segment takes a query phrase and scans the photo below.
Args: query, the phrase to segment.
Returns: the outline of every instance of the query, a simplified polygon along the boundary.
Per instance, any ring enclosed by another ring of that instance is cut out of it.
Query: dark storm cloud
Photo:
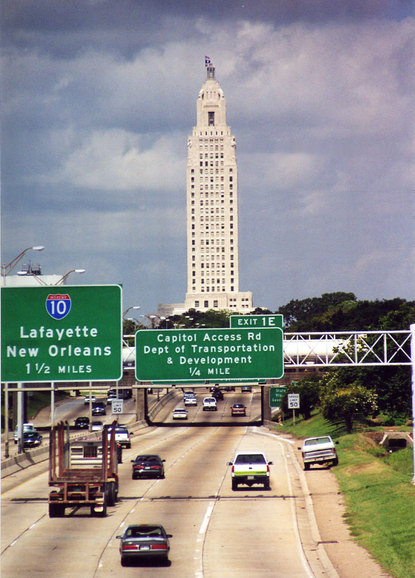
[[[144,311],[154,311],[159,301],[183,301],[186,281],[185,195],[186,141],[196,121],[196,99],[205,76],[204,55],[211,56],[227,101],[228,122],[237,140],[240,211],[240,290],[253,290],[255,304],[274,308],[291,300],[334,290],[354,291],[360,298],[412,297],[413,222],[407,209],[415,175],[413,166],[414,144],[415,23],[413,2],[316,0],[177,2],[151,0],[7,1],[2,4],[2,229],[3,261],[11,260],[25,245],[43,244],[48,248],[42,255],[45,272],[63,272],[75,266],[87,268],[83,282],[123,282],[126,301],[139,303]]]

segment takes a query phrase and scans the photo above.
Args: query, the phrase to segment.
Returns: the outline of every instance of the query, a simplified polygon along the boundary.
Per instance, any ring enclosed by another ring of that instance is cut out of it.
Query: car
[[[22,433],[29,432],[35,432],[36,430],[33,423],[23,423],[22,428]],[[17,444],[19,439],[19,429],[17,425],[14,431],[14,443]]]
[[[224,396],[222,392],[219,388],[217,388],[213,390],[211,394],[217,401],[219,400],[223,400],[224,398]]]
[[[168,538],[172,538],[172,534],[166,533],[164,527],[158,524],[133,524],[127,526],[123,534],[116,537],[120,542],[121,565],[126,566],[134,560],[157,558],[167,564],[170,547]]]
[[[244,404],[239,403],[235,403],[232,407],[231,410],[231,416],[246,416],[246,408]]]
[[[117,394],[115,392],[113,393],[109,393],[107,397],[107,405],[110,405],[112,402],[112,400],[117,400],[118,398]]]
[[[93,421],[91,425],[91,431],[99,431],[103,429],[104,425],[102,421]]]
[[[184,405],[187,406],[193,406],[197,405],[197,399],[195,395],[192,396],[188,395],[184,397]]]
[[[130,432],[126,426],[116,426],[115,429],[115,441],[121,445],[121,446],[129,449],[131,446]],[[112,427],[111,425],[108,429],[108,436],[110,439]]]
[[[244,393],[248,392],[248,393],[252,392],[252,386],[248,385],[243,385],[245,386],[241,386],[241,392]]]
[[[181,407],[173,410],[172,414],[172,418],[173,420],[182,419],[187,420],[188,418],[188,412],[185,408],[181,408]]]
[[[165,477],[164,464],[165,460],[161,459],[159,455],[151,454],[145,454],[143,455],[138,455],[135,460],[131,460],[132,464],[132,479],[152,477],[160,478],[161,479]]]
[[[274,462],[266,460],[264,453],[260,452],[247,452],[245,453],[237,453],[234,458],[233,462],[228,462],[228,466],[232,466],[231,476],[232,480],[232,490],[236,490],[239,484],[244,484],[250,487],[255,484],[263,484],[265,490],[270,490],[270,470],[269,466]]]
[[[311,464],[334,466],[338,465],[338,458],[334,442],[330,436],[317,436],[319,437],[306,438],[303,442],[302,447],[297,449],[302,450],[302,455],[304,470],[309,470]]]
[[[94,402],[92,406],[92,414],[93,416],[97,416],[106,415],[106,404],[103,402]]]
[[[42,442],[42,436],[36,431],[27,431],[23,433],[23,448],[34,448],[40,446]]]
[[[217,403],[215,398],[211,396],[210,396],[203,398],[203,411],[217,411]]]
[[[84,397],[84,405],[88,405],[90,402],[91,399],[91,403],[95,403],[96,401],[96,397],[94,395],[90,396],[89,397],[88,395]]]
[[[89,424],[90,422],[89,417],[82,416],[75,419],[74,424],[75,429],[87,429],[89,428]]]

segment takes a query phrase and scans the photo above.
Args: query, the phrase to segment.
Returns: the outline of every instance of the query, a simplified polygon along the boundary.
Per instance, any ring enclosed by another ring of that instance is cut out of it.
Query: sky
[[[415,3],[409,0],[238,0],[3,0],[1,10],[1,260],[6,264],[29,245],[45,245],[43,253],[28,252],[22,263],[41,263],[43,274],[63,274],[75,268],[87,269],[81,277],[73,273],[67,280],[75,284],[123,284],[123,308],[141,306],[140,315],[155,313],[159,303],[183,303],[187,287],[186,248],[186,182],[187,138],[196,122],[196,98],[206,77],[205,56],[210,57],[227,102],[227,121],[237,142],[239,213],[239,253],[240,291],[252,291],[254,306],[275,310],[291,301],[338,291],[353,292],[358,299],[414,299],[415,63]]]

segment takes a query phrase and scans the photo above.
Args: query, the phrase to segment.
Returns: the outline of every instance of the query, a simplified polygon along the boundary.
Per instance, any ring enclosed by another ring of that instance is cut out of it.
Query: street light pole
[[[60,279],[54,284],[57,285],[62,285],[71,273],[76,273],[80,274],[85,273],[86,270],[84,269],[73,269],[69,271],[64,275],[63,275],[61,279]]]
[[[132,306],[128,307],[122,314],[123,319],[129,311],[133,309],[133,310],[137,310],[141,308],[140,306]]]
[[[11,261],[7,264],[3,264],[2,267],[2,277],[6,277],[23,257],[28,251],[32,250],[36,251],[40,251],[44,250],[44,246],[38,245],[40,246],[34,246],[28,247],[22,251]]]

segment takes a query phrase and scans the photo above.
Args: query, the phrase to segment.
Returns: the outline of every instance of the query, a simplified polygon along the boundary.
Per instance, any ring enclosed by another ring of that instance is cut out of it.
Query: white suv
[[[217,403],[215,398],[210,396],[211,397],[205,397],[203,400],[203,411],[217,411]]]

